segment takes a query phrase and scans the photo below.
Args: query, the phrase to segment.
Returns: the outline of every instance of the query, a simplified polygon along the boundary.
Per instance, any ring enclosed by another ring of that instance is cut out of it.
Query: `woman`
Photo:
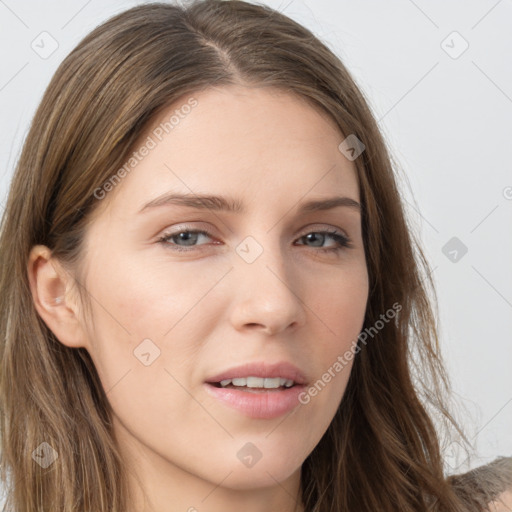
[[[16,169],[3,218],[1,238],[1,423],[3,480],[10,492],[8,506],[15,511],[263,511],[458,511],[463,506],[443,475],[440,439],[433,422],[456,426],[443,403],[447,381],[438,350],[435,317],[427,292],[431,283],[423,254],[408,229],[390,158],[364,97],[339,59],[306,29],[274,10],[238,1],[205,0],[184,8],[163,4],[140,5],[109,20],[88,35],[59,66],[38,108]]]

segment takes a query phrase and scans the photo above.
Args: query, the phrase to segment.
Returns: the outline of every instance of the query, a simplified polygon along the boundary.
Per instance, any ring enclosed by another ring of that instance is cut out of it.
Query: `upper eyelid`
[[[183,232],[199,232],[211,237],[216,237],[212,229],[200,226],[196,227],[197,226],[178,225],[178,227],[172,229],[168,228],[164,229],[159,237],[160,238],[164,236],[173,236]],[[300,232],[304,233],[298,236],[301,237],[312,232],[324,232],[333,233],[338,232],[347,238],[350,238],[346,230],[338,227],[328,226],[322,226],[318,224],[314,224],[311,226],[306,227]]]

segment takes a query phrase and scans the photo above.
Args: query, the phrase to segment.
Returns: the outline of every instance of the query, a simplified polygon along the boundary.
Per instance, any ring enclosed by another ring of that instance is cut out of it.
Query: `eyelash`
[[[326,234],[336,241],[338,245],[334,247],[326,248],[319,248],[318,251],[325,253],[338,253],[353,246],[350,239],[336,230],[325,230],[323,231],[312,231],[300,237],[299,239],[305,238],[308,235],[313,233],[318,234]],[[190,246],[190,248],[185,248],[174,244],[170,244],[169,240],[183,233],[200,234],[212,237],[212,236],[208,231],[202,230],[191,230],[185,229],[174,233],[165,234],[157,240],[158,242],[174,251],[181,252],[189,252],[200,246]]]

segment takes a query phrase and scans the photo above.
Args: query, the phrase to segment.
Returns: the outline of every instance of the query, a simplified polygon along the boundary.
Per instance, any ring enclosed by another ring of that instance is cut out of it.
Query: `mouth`
[[[226,379],[216,382],[208,383],[217,388],[228,389],[235,389],[246,392],[251,392],[255,393],[260,392],[264,392],[281,391],[297,385],[293,380],[281,377],[266,378],[250,376],[240,378]]]
[[[272,419],[283,415],[291,411],[300,404],[298,397],[305,388],[306,379],[303,373],[296,367],[286,362],[282,362],[271,365],[264,363],[252,363],[228,370],[206,380],[204,384],[206,392],[225,406],[251,418],[258,419]]]

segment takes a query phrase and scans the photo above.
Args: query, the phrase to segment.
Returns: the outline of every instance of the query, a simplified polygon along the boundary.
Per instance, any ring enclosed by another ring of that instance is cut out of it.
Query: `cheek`
[[[112,357],[119,358],[128,355],[145,339],[151,339],[159,346],[191,325],[198,325],[196,316],[198,311],[204,309],[203,299],[208,292],[222,277],[229,268],[226,264],[222,268],[206,269],[202,268],[200,272],[197,265],[173,263],[159,259],[149,265],[147,259],[132,257],[124,262],[121,255],[108,258],[109,262],[90,269],[87,287],[92,298],[94,325],[90,326],[93,330],[90,337],[93,351],[99,353],[107,348]],[[96,261],[104,261],[107,259],[98,257]],[[117,345],[119,351],[114,354]]]
[[[194,363],[203,340],[207,339],[218,316],[211,312],[218,307],[218,301],[213,304],[206,295],[230,268],[226,265],[199,272],[197,266],[172,264],[167,260],[150,265],[145,261],[131,257],[127,262],[119,255],[108,259],[117,263],[91,266],[87,286],[91,296],[93,323],[88,326],[90,353],[109,401],[119,418],[129,418],[151,431],[156,425],[177,428],[186,423],[186,417],[197,413],[197,405],[183,389],[191,387],[187,381],[194,373]],[[96,261],[105,261],[106,258],[97,257]],[[161,415],[157,422],[154,415]]]
[[[343,396],[354,361],[360,349],[357,345],[358,337],[363,327],[368,297],[368,280],[366,268],[362,265],[345,272],[340,272],[338,276],[334,278],[316,295],[315,306],[311,308],[316,314],[318,321],[313,320],[318,327],[314,343],[310,343],[308,349],[310,359],[318,362],[313,382],[303,395],[301,401],[305,406],[314,408],[326,422],[326,427],[334,415]]]
[[[357,338],[363,326],[368,298],[368,278],[366,267],[362,265],[355,265],[334,275],[329,280],[324,280],[324,284],[320,289],[317,284],[315,295],[315,309],[312,308],[323,325],[327,335],[322,338],[324,342],[321,353],[328,358],[321,357],[324,362],[332,361],[333,357],[343,353],[348,345]]]

